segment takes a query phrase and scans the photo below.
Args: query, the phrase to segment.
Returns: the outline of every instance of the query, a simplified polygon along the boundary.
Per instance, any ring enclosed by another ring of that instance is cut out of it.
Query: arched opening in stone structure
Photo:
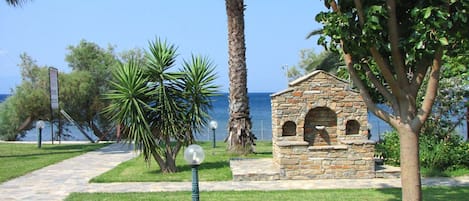
[[[358,121],[354,120],[348,120],[346,123],[346,135],[350,135],[359,134],[360,127],[360,123]]]
[[[304,132],[304,140],[308,142],[310,146],[316,146],[337,144],[337,116],[334,111],[327,107],[318,107],[310,110],[305,117]]]
[[[296,124],[292,121],[287,121],[287,123],[286,121],[282,127],[282,136],[295,136],[296,134]]]

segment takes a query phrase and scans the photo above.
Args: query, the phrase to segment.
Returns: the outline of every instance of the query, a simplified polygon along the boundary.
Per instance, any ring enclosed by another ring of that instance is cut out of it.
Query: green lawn
[[[401,193],[400,189],[336,189],[332,190],[299,190],[277,191],[232,191],[200,192],[200,200],[209,201],[236,201],[240,200],[245,201],[256,201],[260,200],[277,201],[318,200],[323,201],[339,201],[343,200],[350,201],[397,201],[401,200]],[[92,201],[138,201],[142,200],[167,201],[191,200],[191,192],[160,192],[156,193],[72,193],[65,201],[79,201],[83,200]],[[433,187],[431,188],[423,188],[423,196],[425,201],[435,201],[439,200],[446,201],[450,201],[467,200],[467,195],[469,195],[469,187],[457,187],[453,188],[443,187]]]
[[[119,165],[115,168],[91,180],[91,182],[150,182],[173,181],[191,181],[191,168],[186,163],[183,158],[183,151],[182,149],[178,156],[176,164],[179,172],[171,174],[162,174],[156,162],[151,161],[150,165],[147,165],[141,156],[123,163]],[[221,181],[232,180],[232,175],[229,166],[229,158],[240,157],[238,156],[231,155],[226,152],[226,144],[217,141],[217,148],[212,148],[211,142],[201,142],[197,143],[203,147],[205,154],[205,159],[199,169],[199,177],[201,181]],[[272,143],[270,142],[257,142],[256,154],[245,156],[251,158],[272,157]]]
[[[21,176],[25,174],[41,168],[64,160],[84,153],[90,151],[109,145],[110,144],[65,144],[57,145],[43,144],[41,149],[37,148],[37,144],[28,144],[6,143],[0,143],[0,182],[3,182],[13,178]]]
[[[187,165],[183,158],[183,150],[181,150],[177,159],[178,172],[171,174],[162,174],[156,162],[152,161],[149,165],[145,163],[144,159],[140,157],[130,160],[119,165],[115,168],[91,180],[91,182],[105,183],[110,182],[159,182],[166,181],[174,182],[183,181],[190,181],[191,177],[191,168]],[[204,149],[206,156],[204,161],[200,167],[199,176],[201,181],[223,181],[232,180],[232,175],[229,166],[229,162],[230,158],[235,158],[240,156],[231,155],[226,152],[226,143],[217,142],[217,146],[214,150],[212,147],[211,142],[198,142]],[[469,175],[469,169],[460,169],[444,171],[435,171],[422,168],[422,176],[427,177],[439,177],[444,176],[449,177]],[[257,142],[256,150],[257,154],[252,154],[244,157],[253,158],[272,157],[272,143],[269,141]]]

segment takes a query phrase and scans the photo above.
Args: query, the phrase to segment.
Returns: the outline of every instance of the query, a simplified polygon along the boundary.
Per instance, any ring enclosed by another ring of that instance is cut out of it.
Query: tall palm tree
[[[229,151],[244,154],[252,152],[254,144],[255,137],[251,130],[252,125],[250,117],[248,96],[247,91],[247,73],[245,52],[246,52],[244,32],[244,9],[245,9],[243,0],[225,0],[228,23],[228,27],[229,69],[230,88],[229,86],[229,106],[230,110],[229,125],[229,134],[227,138]]]

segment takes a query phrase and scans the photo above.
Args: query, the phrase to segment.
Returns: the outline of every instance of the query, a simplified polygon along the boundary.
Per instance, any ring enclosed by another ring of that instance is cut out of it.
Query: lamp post
[[[213,132],[212,141],[213,139],[212,143],[212,147],[215,148],[216,146],[215,130],[216,130],[218,126],[217,121],[213,120],[211,121],[210,122],[210,128],[211,128]]]
[[[36,127],[38,130],[38,148],[41,148],[42,144],[42,130],[45,126],[45,125],[44,121],[40,120],[36,122]]]
[[[198,167],[202,162],[204,160],[205,156],[203,149],[199,145],[193,144],[188,146],[184,152],[184,158],[189,165],[191,165],[192,169],[192,201],[199,201],[199,196],[198,177]]]

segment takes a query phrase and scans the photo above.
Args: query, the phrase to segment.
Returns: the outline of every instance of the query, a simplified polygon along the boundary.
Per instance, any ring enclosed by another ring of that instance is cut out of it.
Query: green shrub
[[[387,132],[384,134],[384,138],[381,142],[377,143],[376,148],[377,155],[378,155],[382,156],[385,164],[398,166],[400,163],[400,145],[399,136],[397,132],[398,131],[392,130],[394,131]]]
[[[464,167],[469,167],[469,143],[464,142],[462,138],[458,135],[454,134],[443,135],[427,133],[422,133],[419,139],[419,144],[420,148],[419,152],[420,156],[420,164],[422,167],[437,170],[443,170],[454,169]],[[396,130],[385,134],[383,141],[377,144],[376,149],[377,154],[384,156],[384,164],[395,165],[399,165],[400,153],[399,136]]]
[[[439,170],[453,169],[455,168],[464,166],[468,159],[467,144],[463,142],[461,137],[457,135],[451,134],[442,139],[435,135],[424,135],[420,137],[420,158],[422,167],[433,168]]]

